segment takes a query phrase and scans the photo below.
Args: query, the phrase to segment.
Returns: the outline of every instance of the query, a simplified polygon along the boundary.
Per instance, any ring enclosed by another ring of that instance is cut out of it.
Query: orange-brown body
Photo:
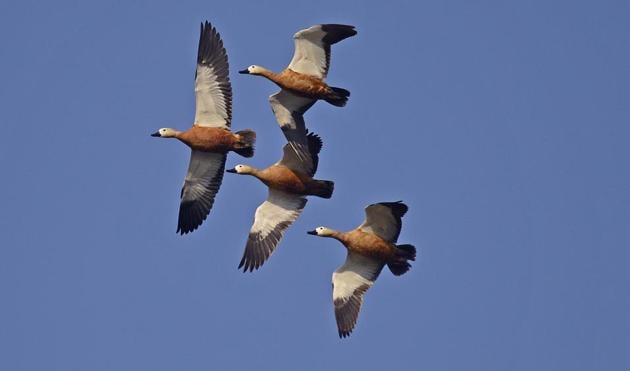
[[[240,148],[241,142],[239,135],[233,133],[227,129],[214,127],[204,127],[196,125],[193,125],[188,131],[177,133],[176,138],[195,150],[210,152],[223,153]]]
[[[396,246],[392,243],[386,241],[374,234],[362,231],[362,230],[358,228],[348,232],[338,232],[333,237],[339,240],[349,251],[380,260],[385,263],[399,260],[396,255]]]
[[[255,176],[270,188],[294,194],[303,195],[314,195],[317,193],[318,185],[318,181],[313,179],[307,175],[290,169],[283,165],[273,165],[265,169],[255,172]]]
[[[288,68],[276,74],[265,70],[264,76],[275,83],[280,87],[302,96],[314,99],[324,99],[335,95],[330,87],[321,79],[317,77],[298,73]]]

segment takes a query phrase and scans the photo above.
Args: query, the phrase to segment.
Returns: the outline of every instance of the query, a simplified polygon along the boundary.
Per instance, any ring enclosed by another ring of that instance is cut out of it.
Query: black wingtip
[[[339,42],[345,39],[353,36],[357,34],[355,27],[351,25],[335,24],[322,24],[322,29],[326,34],[323,39],[324,42],[331,45]]]
[[[214,58],[221,57],[225,59],[225,63],[229,69],[229,64],[227,61],[227,56],[220,33],[217,30],[210,22],[206,21],[201,23],[200,35],[198,47],[197,62],[199,64],[207,64]]]
[[[352,331],[347,331],[339,330],[338,332],[340,340],[348,337],[351,335]]]
[[[237,269],[240,270],[242,269],[243,273],[252,272],[258,269],[260,265],[257,265],[247,259],[246,256],[243,256],[239,264]]]
[[[306,129],[307,137],[307,142],[308,148],[311,158],[313,165],[313,170],[311,175],[313,176],[316,172],[318,168],[319,158],[318,156],[323,146],[323,142],[321,138],[316,134],[307,130]]]
[[[381,205],[389,208],[396,217],[402,218],[407,212],[409,208],[408,207],[402,200],[398,200],[400,201],[388,202],[380,202],[374,205]]]
[[[313,132],[309,132],[307,129],[307,141],[310,152],[315,154],[319,154],[323,146],[323,142],[320,136]]]
[[[214,203],[214,198],[204,207],[194,202],[182,202],[180,205],[178,220],[178,225],[176,233],[183,235],[193,232],[201,226],[207,218],[211,210]],[[220,173],[222,175],[222,169]]]
[[[196,225],[193,224],[191,220],[180,220],[178,224],[178,226],[176,232],[177,233],[183,236],[184,235],[188,234],[196,230],[203,223],[200,223]]]
[[[178,234],[182,236],[192,232],[196,230],[198,227],[183,226],[181,225],[177,227],[176,234]]]

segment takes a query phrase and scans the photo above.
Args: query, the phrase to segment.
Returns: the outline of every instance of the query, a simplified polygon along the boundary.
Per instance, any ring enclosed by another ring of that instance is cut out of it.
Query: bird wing
[[[358,227],[363,231],[374,234],[389,242],[394,243],[397,241],[402,225],[402,218],[409,208],[401,201],[397,202],[385,202],[372,204],[365,208],[366,218],[364,222]]]
[[[222,181],[227,154],[223,153],[215,153],[192,150],[188,171],[181,192],[181,199],[177,232],[184,234],[194,231],[205,220],[213,205],[215,196],[219,189]]]
[[[306,153],[303,146],[293,146],[288,142],[283,148],[283,157],[276,165],[283,165],[292,170],[307,174],[313,177],[316,171],[318,164],[318,156],[323,144],[321,138],[314,133],[308,133],[306,138],[307,142]]]
[[[294,41],[295,49],[293,57],[288,68],[296,72],[317,77],[321,79],[325,79],[329,70],[330,58],[330,46],[357,33],[353,26],[334,24],[323,24],[314,26],[301,30],[294,34]]]
[[[200,126],[229,128],[231,124],[232,108],[232,90],[229,78],[229,67],[227,54],[219,33],[206,21],[201,27],[195,79],[196,110],[194,123]]]
[[[305,197],[276,190],[270,189],[268,194],[268,198],[257,208],[244,253],[238,268],[243,268],[243,271],[252,271],[259,268],[269,257],[273,252],[286,230],[299,216],[307,202]]]
[[[298,153],[306,151],[307,141],[306,137],[307,131],[303,115],[317,100],[301,97],[285,90],[282,90],[277,93],[270,96],[269,101],[272,110],[280,127],[288,142],[295,148]]]
[[[349,252],[346,259],[345,263],[336,270],[332,276],[333,292],[333,300],[338,331],[340,337],[346,337],[350,335],[356,323],[363,300],[364,293],[371,287],[383,268],[384,264],[377,260],[355,253]]]

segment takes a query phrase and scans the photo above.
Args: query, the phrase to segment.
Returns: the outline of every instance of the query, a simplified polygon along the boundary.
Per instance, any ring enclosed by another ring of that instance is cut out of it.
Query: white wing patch
[[[207,21],[204,25],[202,24],[199,46],[195,82],[196,105],[195,124],[200,126],[229,128],[231,121],[232,91],[229,76],[229,67],[227,54],[219,34]]]
[[[288,67],[290,69],[296,72],[317,77],[321,79],[325,78],[327,74],[327,59],[325,45],[322,40],[325,34],[321,26],[314,26],[307,29],[301,30],[294,35],[294,44],[295,50],[294,55]]]
[[[252,271],[259,268],[271,255],[282,238],[285,231],[300,215],[307,201],[305,197],[271,189],[270,188],[267,200],[260,205],[256,211],[253,225],[250,232],[244,254],[239,265],[245,271]]]
[[[334,24],[323,24],[314,26],[297,32],[294,36],[295,51],[288,68],[296,72],[317,77],[323,80],[327,77],[330,61],[330,46],[349,37],[356,35],[356,32],[353,26]]]
[[[358,227],[363,231],[374,234],[389,242],[395,243],[397,241],[402,225],[401,219],[407,211],[407,206],[403,203],[399,201],[397,202],[387,202],[372,204],[365,208],[366,220]]]
[[[377,260],[355,253],[349,252],[345,263],[334,272],[332,276],[333,290],[333,301],[335,309],[335,315],[340,337],[345,337],[350,335],[356,323],[363,300],[364,293],[371,287],[383,268],[384,264]]]
[[[302,97],[285,90],[281,91],[269,97],[269,103],[278,123],[288,142],[298,145],[306,145],[306,127],[303,115],[317,100]]]
[[[230,124],[229,103],[226,101],[231,100],[231,95],[226,95],[220,82],[218,82],[212,68],[202,66],[198,66],[195,86],[196,104],[195,123],[200,126],[229,128]]]

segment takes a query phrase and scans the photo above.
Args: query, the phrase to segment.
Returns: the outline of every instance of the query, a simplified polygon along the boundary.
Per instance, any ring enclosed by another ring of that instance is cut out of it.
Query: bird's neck
[[[277,74],[271,71],[263,68],[259,74],[260,75],[274,82],[274,83],[278,83],[280,81],[280,77],[279,74]]]
[[[252,176],[259,179],[259,180],[263,180],[262,179],[260,176],[260,170],[256,168],[252,167],[249,167],[249,168],[245,174],[248,175]]]
[[[335,231],[333,230],[327,237],[335,239],[339,241],[343,244],[345,245],[346,244],[345,241],[344,234],[343,232]]]
[[[184,132],[176,130],[173,130],[172,136],[168,137],[171,138],[175,138],[189,146],[191,146],[191,137],[193,136],[189,129],[189,131],[184,131]]]

